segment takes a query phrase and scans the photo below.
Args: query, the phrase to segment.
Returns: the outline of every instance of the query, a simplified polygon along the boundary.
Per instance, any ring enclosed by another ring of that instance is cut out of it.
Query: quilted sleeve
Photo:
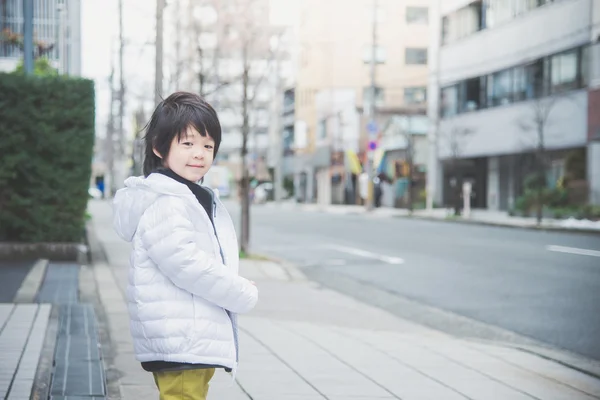
[[[239,276],[215,258],[200,249],[194,240],[195,230],[189,219],[185,204],[181,199],[166,196],[160,198],[146,210],[140,222],[140,237],[149,257],[168,278],[178,287],[205,299],[225,309],[235,313],[244,313],[249,311],[255,306],[258,296],[257,288],[248,280]]]

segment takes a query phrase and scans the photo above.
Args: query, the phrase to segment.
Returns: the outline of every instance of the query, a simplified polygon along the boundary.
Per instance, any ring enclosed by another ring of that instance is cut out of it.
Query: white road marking
[[[385,262],[385,263],[399,265],[397,264],[402,264],[405,262],[402,258],[383,255],[356,248],[343,246],[339,245],[327,245],[325,247],[349,254],[360,256],[365,258],[369,258],[374,259]]]
[[[572,254],[592,256],[596,257],[600,257],[600,251],[594,250],[585,249],[570,247],[554,245],[549,245],[545,247],[549,251],[567,253]]]

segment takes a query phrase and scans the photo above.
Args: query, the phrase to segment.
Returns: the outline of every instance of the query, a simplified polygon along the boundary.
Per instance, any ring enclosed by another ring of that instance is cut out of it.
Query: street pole
[[[120,163],[124,158],[124,141],[125,137],[124,130],[125,100],[124,68],[124,48],[123,25],[123,0],[119,0],[119,43],[119,104],[118,147],[118,159]],[[120,165],[120,171],[124,167]],[[113,183],[116,190],[116,182]]]
[[[276,160],[274,172],[275,177],[274,187],[275,201],[280,203],[283,198],[283,154],[284,148],[282,126],[282,117],[283,108],[282,106],[283,98],[281,83],[281,61],[280,59],[281,37],[278,37],[277,47],[275,56],[276,62],[276,74],[275,97],[275,118],[276,122],[275,126],[276,142],[276,151],[275,158]]]
[[[110,93],[110,104],[106,135],[105,149],[106,155],[106,174],[108,179],[105,179],[106,197],[111,198],[115,191],[115,174],[114,161],[115,157],[114,130],[114,107],[115,103],[114,76],[114,62],[111,55],[111,72],[109,80]]]
[[[378,2],[377,0],[373,0],[372,42],[370,65],[370,101],[368,105],[367,115],[370,127],[374,126],[375,122],[376,81],[376,59],[377,37],[377,16]],[[369,211],[373,210],[374,206],[373,170],[374,169],[373,160],[374,155],[372,150],[369,148],[370,142],[374,140],[375,132],[374,134],[369,127],[368,131],[367,160],[366,167],[368,178],[368,188],[366,204],[366,210]]]
[[[154,99],[155,107],[162,100],[163,90],[163,14],[165,6],[165,0],[156,0],[156,33],[155,46],[156,50],[155,63],[155,94]]]
[[[430,148],[428,158],[428,162],[426,182],[426,209],[430,211],[433,209],[435,199],[438,194],[436,193],[438,176],[438,143],[440,123],[440,109],[439,105],[440,93],[440,72],[441,22],[441,0],[437,0],[433,2],[432,23],[430,33],[430,45],[428,57],[430,64],[429,68],[430,74],[428,96],[428,113],[430,124],[428,138]]]
[[[32,75],[34,70],[33,53],[33,0],[23,0],[23,11],[24,21],[23,30],[24,48],[24,70],[26,75]]]
[[[67,6],[64,2],[58,4],[58,10],[59,16],[58,21],[59,25],[58,30],[58,40],[59,62],[59,73],[63,75],[67,74],[67,57],[66,34],[66,20]]]

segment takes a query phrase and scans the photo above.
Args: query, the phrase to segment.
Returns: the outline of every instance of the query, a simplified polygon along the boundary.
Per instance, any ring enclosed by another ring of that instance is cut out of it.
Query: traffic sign
[[[370,121],[367,125],[367,129],[370,135],[373,136],[377,134],[378,130],[377,125],[375,121]]]
[[[377,149],[377,142],[373,140],[370,140],[368,146],[369,150],[373,151]]]

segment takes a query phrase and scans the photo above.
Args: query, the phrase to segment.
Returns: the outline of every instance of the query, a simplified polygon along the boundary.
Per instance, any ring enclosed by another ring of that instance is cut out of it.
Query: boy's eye
[[[213,146],[211,145],[205,145],[205,148],[209,149],[213,149]]]
[[[194,145],[190,142],[184,142],[183,145],[188,147]]]

